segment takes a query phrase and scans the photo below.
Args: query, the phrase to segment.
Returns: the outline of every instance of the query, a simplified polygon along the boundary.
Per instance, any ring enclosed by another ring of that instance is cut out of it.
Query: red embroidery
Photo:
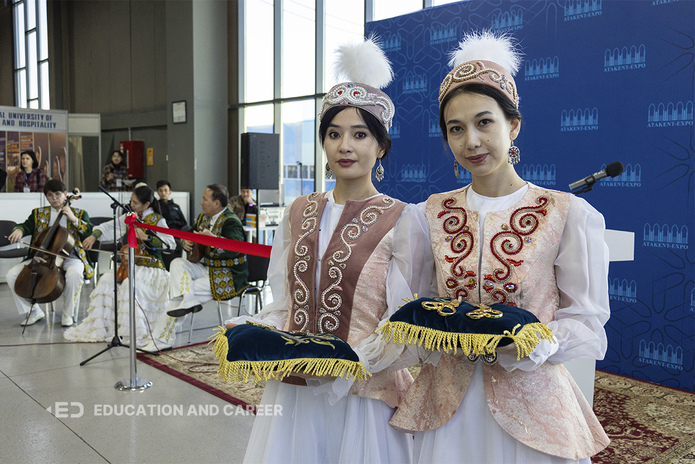
[[[436,215],[438,219],[444,218],[442,225],[443,230],[447,235],[444,240],[449,244],[449,248],[453,254],[445,254],[445,258],[446,262],[451,263],[450,270],[451,274],[455,277],[464,277],[468,279],[464,285],[467,289],[472,289],[476,287],[477,283],[474,272],[466,270],[461,263],[469,256],[473,248],[473,236],[467,224],[467,213],[465,209],[456,205],[456,198],[450,197],[443,200],[442,204],[443,210]],[[454,289],[455,296],[463,300],[468,299],[469,293],[465,288],[457,287],[462,284],[457,280],[453,278],[449,278],[446,283],[448,288]]]
[[[493,255],[503,267],[495,269],[492,275],[485,275],[486,283],[504,284],[501,288],[493,291],[492,287],[484,287],[497,301],[508,304],[514,304],[507,301],[508,294],[517,292],[517,284],[508,282],[511,277],[512,266],[517,267],[523,264],[525,260],[515,260],[510,257],[521,252],[525,242],[530,244],[530,237],[537,229],[539,225],[539,215],[546,216],[548,211],[546,207],[549,201],[548,197],[540,196],[536,200],[537,205],[519,208],[512,212],[508,225],[502,224],[502,231],[494,235],[490,242],[490,248]]]

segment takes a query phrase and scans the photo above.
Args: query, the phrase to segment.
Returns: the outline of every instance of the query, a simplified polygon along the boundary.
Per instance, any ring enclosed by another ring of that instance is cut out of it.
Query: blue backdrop
[[[453,157],[443,142],[438,124],[437,88],[448,71],[448,53],[455,47],[465,31],[487,29],[511,32],[522,44],[526,60],[516,78],[523,121],[517,144],[521,150],[521,163],[516,166],[520,175],[535,184],[569,192],[568,184],[605,167],[607,163],[620,159],[627,168],[623,176],[603,180],[582,196],[605,215],[607,228],[635,232],[635,261],[610,263],[611,318],[607,325],[609,347],[605,359],[597,364],[600,369],[692,391],[694,386],[695,253],[688,229],[695,226],[695,133],[693,129],[693,103],[695,91],[695,2],[691,0],[636,0],[632,1],[570,0],[474,0],[429,9],[367,25],[367,32],[379,35],[397,77],[386,90],[396,104],[392,151],[384,163],[386,178],[379,186],[381,191],[408,202],[421,202],[433,193],[455,189],[471,182],[465,170],[457,181],[453,173]]]

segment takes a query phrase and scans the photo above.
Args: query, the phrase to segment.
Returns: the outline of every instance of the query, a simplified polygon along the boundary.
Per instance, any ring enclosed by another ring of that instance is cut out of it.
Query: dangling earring
[[[332,172],[328,163],[329,162],[326,162],[325,169],[325,178],[328,179],[332,178],[333,176],[333,172]]]
[[[455,161],[454,164],[454,173],[456,178],[460,177],[459,176],[459,166],[457,161]]]
[[[381,182],[384,178],[384,169],[381,162],[381,158],[379,158],[378,166],[377,167],[375,171],[375,178],[377,182]]]
[[[514,165],[516,165],[520,160],[520,150],[518,147],[514,145],[514,141],[512,139],[512,144],[509,150],[508,155],[508,160],[509,164]]]

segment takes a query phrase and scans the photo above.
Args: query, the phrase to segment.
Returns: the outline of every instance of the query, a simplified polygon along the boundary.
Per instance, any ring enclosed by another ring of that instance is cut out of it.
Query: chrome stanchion
[[[137,377],[136,358],[136,347],[137,343],[136,339],[135,318],[135,306],[134,302],[135,296],[135,263],[134,249],[129,246],[128,253],[129,260],[128,264],[129,300],[130,341],[130,369],[131,377],[120,381],[115,384],[115,389],[123,391],[143,391],[152,386],[152,382],[146,379]],[[135,227],[133,224],[131,227]]]

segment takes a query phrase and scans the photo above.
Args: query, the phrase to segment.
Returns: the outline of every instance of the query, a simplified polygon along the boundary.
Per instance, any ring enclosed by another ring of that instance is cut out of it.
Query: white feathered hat
[[[328,109],[337,106],[351,106],[361,108],[374,115],[384,126],[388,132],[391,126],[395,110],[392,100],[380,89],[387,86],[393,79],[393,72],[389,61],[373,35],[361,43],[341,45],[336,51],[338,57],[335,67],[335,74],[338,80],[345,81],[332,87],[323,98],[323,105],[319,118],[321,119]]]
[[[440,86],[439,97],[440,105],[447,94],[456,88],[466,84],[476,83],[488,85],[498,89],[518,108],[519,102],[516,85],[513,77],[519,69],[522,60],[518,45],[509,34],[496,34],[489,31],[467,33],[457,48],[450,54],[451,58],[448,64],[454,68],[447,75]]]

